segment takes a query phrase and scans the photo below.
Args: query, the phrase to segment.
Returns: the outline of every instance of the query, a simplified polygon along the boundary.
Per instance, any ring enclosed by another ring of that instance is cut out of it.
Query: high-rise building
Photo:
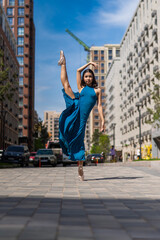
[[[33,147],[34,116],[34,79],[35,57],[35,30],[33,18],[33,0],[1,0],[1,4],[3,5],[5,11],[11,28],[15,36],[17,43],[17,59],[19,63],[19,106],[20,110],[19,117],[19,135],[20,143],[23,142],[29,143],[28,144],[30,151]]]
[[[97,69],[93,69],[95,74],[95,77],[98,83],[98,86],[101,88],[102,92],[102,101],[103,111],[105,111],[105,97],[106,99],[105,87],[106,75],[109,68],[111,64],[113,59],[120,56],[120,45],[116,44],[106,44],[103,46],[95,46],[91,47],[90,52],[90,61],[96,62],[98,64],[98,68]],[[97,129],[100,131],[101,127],[101,123],[100,118],[98,114],[98,111],[97,104],[93,109],[90,115],[90,137],[91,139],[94,132],[96,128]]]
[[[154,74],[156,72],[160,70],[160,50],[159,52],[160,44],[160,5],[158,0],[140,0],[136,10],[130,22],[121,42],[120,46],[121,58],[119,66],[119,76],[117,75],[121,89],[120,92],[120,111],[116,114],[119,114],[119,120],[121,123],[121,143],[123,151],[123,159],[126,161],[129,155],[132,160],[140,153],[140,145],[141,147],[142,158],[160,157],[160,150],[159,145],[160,133],[157,129],[153,131],[152,126],[145,121],[152,119],[148,111],[148,107],[154,109],[155,105],[151,95],[150,94],[150,89],[154,90],[153,82],[155,83],[159,83]]]
[[[59,118],[61,113],[59,113],[55,111],[45,111],[44,114],[44,125],[46,126],[47,130],[50,135],[50,140],[53,141],[59,141]]]
[[[110,144],[114,146],[117,151],[121,151],[121,130],[120,132],[121,124],[120,118],[119,116],[121,115],[120,108],[121,101],[120,90],[121,90],[119,82],[119,76],[120,62],[120,58],[114,58],[110,67],[107,73],[105,87],[106,85],[106,103],[105,120],[106,132],[110,139]]]
[[[8,76],[7,81],[6,79],[4,83],[6,86],[9,82],[11,84],[11,88],[15,89],[13,93],[14,93],[12,99],[10,100],[6,97],[4,100],[0,101],[0,149],[4,149],[9,145],[14,144],[18,144],[18,117],[19,111],[18,100],[18,86],[16,83],[19,70],[19,67],[18,62],[16,58],[16,40],[14,35],[11,30],[9,25],[4,11],[0,3],[0,49],[3,56],[2,55],[4,67],[2,65],[2,69],[0,69],[0,71],[8,68]]]

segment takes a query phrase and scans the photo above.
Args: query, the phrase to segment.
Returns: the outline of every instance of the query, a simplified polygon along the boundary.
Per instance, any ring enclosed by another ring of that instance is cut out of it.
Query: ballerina
[[[60,51],[60,59],[57,64],[61,66],[61,81],[63,86],[62,90],[66,105],[66,109],[62,113],[59,120],[59,138],[62,149],[64,154],[68,155],[70,159],[74,161],[78,161],[78,170],[79,178],[82,182],[84,180],[83,163],[85,159],[85,153],[84,140],[86,123],[90,113],[97,101],[98,107],[98,111],[100,116],[101,122],[101,131],[104,131],[105,127],[104,126],[104,119],[102,106],[101,95],[102,95],[101,90],[98,86],[93,71],[90,69],[85,69],[91,65],[95,68],[97,68],[97,64],[93,62],[88,63],[78,69],[77,70],[77,82],[78,92],[73,92],[70,86],[68,79],[66,67],[66,60],[63,51]],[[82,78],[81,76],[82,70],[83,71]]]

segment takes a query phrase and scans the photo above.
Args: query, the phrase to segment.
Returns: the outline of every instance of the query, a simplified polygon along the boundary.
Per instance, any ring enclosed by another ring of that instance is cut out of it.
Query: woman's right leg
[[[78,169],[79,179],[82,181],[84,181],[84,177],[83,166],[83,161],[78,161]]]
[[[66,61],[63,51],[62,52],[61,50],[60,55],[59,65],[61,65],[61,81],[64,89],[67,95],[69,95],[73,100],[75,97],[75,96],[70,86],[68,79],[66,65]]]

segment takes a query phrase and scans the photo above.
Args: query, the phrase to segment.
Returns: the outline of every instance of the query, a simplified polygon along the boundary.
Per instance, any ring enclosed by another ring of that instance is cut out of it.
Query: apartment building
[[[116,44],[106,44],[103,46],[94,46],[90,48],[90,61],[96,62],[98,65],[98,69],[91,69],[94,70],[96,80],[97,80],[99,86],[102,90],[102,101],[103,111],[105,111],[105,94],[106,96],[105,90],[105,86],[106,76],[108,69],[109,69],[113,59],[120,56],[120,45]],[[101,125],[100,118],[98,114],[98,109],[96,104],[90,115],[90,140],[96,128],[97,129],[100,131],[101,127]]]
[[[19,137],[20,143],[24,143],[28,144],[30,151],[33,147],[33,143],[34,121],[34,72],[35,64],[35,30],[33,18],[33,0],[1,0],[1,3],[7,15],[8,21],[17,41],[17,59],[19,63],[19,106],[20,110],[19,115]]]
[[[11,30],[9,25],[4,11],[0,3],[0,48],[3,53],[3,57],[4,69],[8,68],[9,69],[8,74],[8,78],[4,84],[11,83],[11,88],[12,86],[15,90],[12,98],[11,101],[6,98],[6,99],[0,102],[0,149],[4,149],[9,145],[14,144],[18,144],[18,117],[19,111],[18,100],[18,85],[16,85],[16,81],[18,82],[19,65],[17,60],[16,57],[16,40],[14,35]]]
[[[154,73],[160,69],[160,5],[158,0],[140,0],[139,4],[125,34],[120,45],[121,57],[121,61],[119,74],[121,89],[120,93],[121,99],[121,103],[120,107],[121,133],[122,139],[121,143],[123,148],[123,158],[126,159],[128,155],[132,160],[140,148],[139,129],[139,117],[138,104],[141,115],[141,128],[142,158],[151,158],[151,150],[154,144],[152,144],[152,125],[146,124],[146,120],[150,120],[151,117],[147,111],[147,108],[154,108],[154,103],[150,95],[149,89],[153,89],[152,81],[157,82]]]
[[[121,103],[119,78],[120,62],[120,58],[114,58],[110,67],[107,73],[105,86],[106,90],[106,102],[105,107],[106,105],[105,118],[106,134],[109,136],[110,140],[110,144],[115,146],[115,148],[118,152],[122,150],[121,141],[121,134],[120,130],[121,126],[120,117],[121,113],[120,106]]]
[[[44,114],[44,124],[47,128],[47,130],[50,135],[50,140],[53,141],[59,141],[59,118],[61,113],[59,113],[55,111],[45,111]]]

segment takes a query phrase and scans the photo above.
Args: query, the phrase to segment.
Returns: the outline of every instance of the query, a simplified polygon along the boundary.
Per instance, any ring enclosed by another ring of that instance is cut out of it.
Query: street
[[[83,240],[132,240],[149,240],[160,239],[160,167],[156,168],[152,168],[147,166],[118,166],[110,164],[100,164],[97,166],[88,166],[84,167],[85,177],[85,182],[80,182],[77,175],[77,166],[71,166],[65,167],[22,168],[0,169],[0,240]]]

